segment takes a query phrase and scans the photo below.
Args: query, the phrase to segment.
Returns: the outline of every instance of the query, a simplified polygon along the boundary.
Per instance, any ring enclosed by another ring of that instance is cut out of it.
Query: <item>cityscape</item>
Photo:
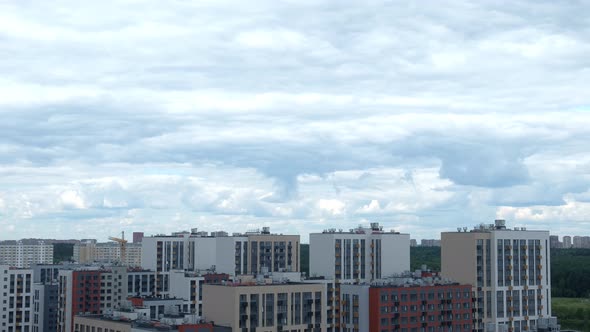
[[[559,323],[551,311],[550,250],[552,237],[547,230],[510,229],[503,219],[491,223],[441,233],[441,240],[422,242],[426,247],[441,246],[441,271],[433,271],[426,266],[414,271],[410,270],[411,235],[385,229],[376,222],[348,230],[331,228],[318,233],[309,234],[308,271],[303,272],[300,235],[273,234],[269,227],[244,233],[207,232],[196,229],[149,236],[134,231],[130,242],[124,236],[110,238],[111,242],[98,244],[96,240],[35,240],[5,241],[0,244],[1,289],[3,293],[1,326],[3,331],[59,332],[160,331],[276,331],[326,332],[395,331],[559,331]],[[54,262],[54,245],[72,244],[72,256],[61,262]]]

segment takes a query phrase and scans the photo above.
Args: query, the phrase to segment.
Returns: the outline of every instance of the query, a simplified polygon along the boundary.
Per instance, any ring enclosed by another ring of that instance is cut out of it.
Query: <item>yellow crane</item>
[[[126,265],[126,246],[127,240],[125,240],[124,235],[124,231],[122,231],[121,236],[121,238],[113,237],[109,237],[109,240],[114,241],[119,243],[120,247],[120,264],[122,265]]]

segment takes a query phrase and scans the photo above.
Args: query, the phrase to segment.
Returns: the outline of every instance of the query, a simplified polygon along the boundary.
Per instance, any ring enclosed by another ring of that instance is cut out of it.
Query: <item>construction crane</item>
[[[122,231],[121,234],[121,238],[113,237],[109,237],[109,240],[114,241],[119,243],[120,247],[120,264],[122,265],[126,265],[126,248],[127,240],[125,240],[124,235],[124,231]]]

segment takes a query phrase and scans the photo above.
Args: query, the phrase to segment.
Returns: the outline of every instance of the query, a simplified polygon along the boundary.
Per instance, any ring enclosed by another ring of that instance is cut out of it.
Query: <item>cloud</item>
[[[558,218],[566,231],[578,230],[590,186],[589,125],[587,85],[590,81],[589,40],[584,3],[535,2],[515,1],[509,4],[448,2],[444,8],[374,1],[359,6],[353,2],[307,1],[237,3],[224,1],[172,2],[147,1],[139,11],[134,1],[109,1],[82,6],[67,0],[54,4],[15,2],[0,4],[0,51],[5,59],[0,68],[0,156],[0,205],[3,227],[17,225],[9,236],[106,237],[125,229],[159,233],[194,227],[210,230],[225,228],[240,231],[267,225],[277,231],[307,233],[337,226],[344,229],[375,220],[418,237],[435,238],[440,231],[492,220],[497,213],[523,224],[530,222],[549,227],[548,220]]]

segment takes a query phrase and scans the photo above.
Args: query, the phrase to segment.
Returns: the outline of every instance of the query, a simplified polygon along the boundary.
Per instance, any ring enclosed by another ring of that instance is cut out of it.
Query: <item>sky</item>
[[[583,1],[394,1],[255,0],[151,1],[127,0],[84,2],[70,0],[42,1],[0,1],[0,240],[26,238],[99,238],[142,230],[146,235],[184,230],[243,232],[269,226],[273,233],[300,234],[305,243],[309,233],[331,228],[346,230],[373,222],[418,239],[439,238],[441,232],[506,218],[507,225],[548,230],[557,235],[590,235],[590,15],[590,3]]]

